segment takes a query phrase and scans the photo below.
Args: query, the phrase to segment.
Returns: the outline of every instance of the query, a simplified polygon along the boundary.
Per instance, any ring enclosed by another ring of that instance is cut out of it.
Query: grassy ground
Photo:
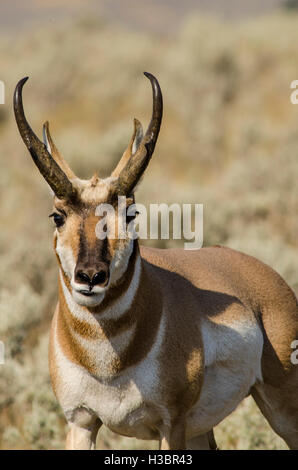
[[[129,140],[134,115],[147,124],[150,115],[151,95],[149,86],[141,72],[147,69],[158,76],[164,92],[165,116],[156,152],[137,194],[137,202],[195,202],[204,204],[204,244],[225,244],[256,256],[276,269],[297,292],[298,288],[298,188],[297,184],[298,166],[298,107],[290,103],[290,83],[297,78],[298,49],[298,15],[280,14],[232,24],[205,17],[192,17],[172,40],[153,35],[123,31],[93,19],[11,35],[2,35],[0,43],[1,80],[6,84],[7,105],[0,107],[0,194],[1,216],[0,247],[0,339],[5,341],[7,358],[0,375],[0,449],[27,448],[63,448],[65,435],[65,421],[50,388],[47,361],[47,347],[50,318],[57,298],[56,265],[52,249],[52,223],[47,217],[51,210],[51,198],[47,187],[29,157],[16,130],[11,104],[12,92],[17,81],[28,74],[31,78],[24,91],[24,101],[30,121],[40,136],[42,123],[49,118],[58,145],[73,168],[82,177],[91,176],[96,169],[104,176],[112,169]],[[215,429],[219,446],[228,449],[278,449],[286,447],[271,431],[251,400],[247,399],[234,413]],[[119,437],[104,430],[100,433],[99,448],[141,448],[144,443]],[[180,243],[163,241],[155,244],[165,247]]]

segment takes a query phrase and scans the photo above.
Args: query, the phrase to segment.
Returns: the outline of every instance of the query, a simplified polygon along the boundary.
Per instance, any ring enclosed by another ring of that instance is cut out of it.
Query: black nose
[[[107,285],[109,278],[109,267],[103,264],[99,270],[91,268],[80,269],[80,267],[76,268],[75,273],[75,281],[78,283],[88,284],[91,287],[98,285],[103,287]]]
[[[98,285],[104,285],[107,283],[108,277],[108,271],[102,269],[99,272],[95,273],[93,277],[92,278],[91,283],[93,286]]]

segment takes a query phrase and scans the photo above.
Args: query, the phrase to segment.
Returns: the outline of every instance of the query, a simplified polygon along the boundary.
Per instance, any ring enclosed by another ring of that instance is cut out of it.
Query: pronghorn
[[[216,447],[212,428],[230,414],[247,395],[251,394],[274,430],[283,438],[291,449],[298,449],[298,370],[291,362],[291,342],[298,338],[298,315],[297,300],[292,290],[278,274],[266,265],[252,257],[225,247],[209,247],[191,251],[180,249],[161,250],[140,246],[136,239],[97,239],[95,228],[99,218],[95,214],[95,208],[102,203],[114,204],[119,195],[125,196],[127,208],[133,203],[135,189],[152,156],[159,133],[162,117],[162,96],[160,87],[155,77],[147,73],[153,89],[153,109],[151,121],[144,136],[139,121],[134,120],[134,132],[127,149],[110,177],[102,179],[96,175],[87,181],[76,177],[58,151],[51,137],[47,122],[44,126],[44,144],[40,141],[29,126],[23,110],[22,91],[26,78],[18,82],[14,96],[15,117],[21,136],[39,170],[54,192],[54,219],[55,223],[54,246],[59,266],[59,301],[52,321],[49,356],[52,386],[69,424],[66,447],[70,449],[94,449],[98,429],[103,424],[117,433],[138,438],[159,440],[160,449],[212,449]]]

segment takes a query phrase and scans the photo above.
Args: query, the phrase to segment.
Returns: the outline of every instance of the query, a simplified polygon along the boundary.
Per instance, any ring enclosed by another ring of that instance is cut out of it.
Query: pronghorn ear
[[[56,146],[51,136],[49,128],[49,123],[50,122],[46,121],[43,126],[43,140],[47,150],[56,162],[64,172],[67,176],[67,177],[72,179],[77,177],[76,176],[70,168],[69,166],[61,155]]]
[[[125,166],[127,162],[136,151],[138,148],[142,140],[143,136],[143,129],[141,123],[136,119],[134,119],[134,131],[128,146],[124,152],[119,162],[114,170],[111,175],[111,176],[116,177],[118,177],[120,173]]]

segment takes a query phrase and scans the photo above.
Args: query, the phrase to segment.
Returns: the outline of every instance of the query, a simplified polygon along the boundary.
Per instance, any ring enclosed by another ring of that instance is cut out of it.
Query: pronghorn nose
[[[75,281],[79,283],[87,284],[91,287],[98,285],[103,287],[107,285],[109,278],[109,270],[108,266],[103,264],[100,270],[97,270],[92,268],[84,269],[76,269],[75,272]]]
[[[103,269],[93,275],[91,282],[93,286],[98,285],[99,285],[103,286],[107,284],[108,278],[108,270],[105,270]]]

